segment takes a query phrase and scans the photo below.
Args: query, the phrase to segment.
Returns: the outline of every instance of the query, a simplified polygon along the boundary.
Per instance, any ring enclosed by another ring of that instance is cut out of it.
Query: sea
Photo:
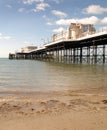
[[[0,91],[38,91],[42,92],[51,91],[70,90],[75,90],[90,89],[94,89],[107,91],[107,64],[78,64],[64,63],[48,62],[33,60],[10,60],[7,58],[0,58]]]

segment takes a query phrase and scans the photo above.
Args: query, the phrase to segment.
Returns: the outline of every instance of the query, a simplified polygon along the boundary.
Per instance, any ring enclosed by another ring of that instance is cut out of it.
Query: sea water
[[[87,89],[102,89],[107,90],[107,65],[97,64],[98,65],[92,64],[69,64],[63,63],[47,62],[32,60],[11,60],[4,58],[6,59],[1,58],[0,61],[0,91],[45,91],[49,91],[68,90]]]

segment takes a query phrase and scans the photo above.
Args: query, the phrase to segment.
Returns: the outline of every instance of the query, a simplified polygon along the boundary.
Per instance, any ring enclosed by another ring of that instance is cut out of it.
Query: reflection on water
[[[90,88],[103,89],[107,90],[107,65],[97,65],[77,64],[71,64],[57,63],[47,62],[28,60],[16,60],[0,59],[0,91],[5,90],[24,90],[39,91],[58,90],[68,89],[72,90],[79,89],[85,89]]]

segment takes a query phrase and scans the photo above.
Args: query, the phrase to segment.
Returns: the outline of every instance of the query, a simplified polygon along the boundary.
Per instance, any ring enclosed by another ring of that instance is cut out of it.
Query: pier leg
[[[90,63],[90,47],[87,47],[87,63]]]
[[[80,63],[82,63],[82,46],[80,49]]]
[[[71,61],[73,64],[73,49],[71,47]]]
[[[92,49],[93,47],[92,56],[92,62],[94,65],[95,61],[95,47],[94,42],[93,40],[93,44]]]
[[[93,63],[97,63],[97,46],[93,46]]]
[[[105,62],[105,45],[103,45],[103,65]]]
[[[77,64],[79,61],[79,48],[77,48],[77,54],[76,59],[77,57]]]
[[[64,48],[63,52],[64,50],[64,62],[66,62],[66,49]]]
[[[61,50],[61,63],[62,61],[62,48]]]
[[[75,48],[73,48],[73,63],[75,63]]]
[[[57,60],[59,63],[59,51],[57,47]]]

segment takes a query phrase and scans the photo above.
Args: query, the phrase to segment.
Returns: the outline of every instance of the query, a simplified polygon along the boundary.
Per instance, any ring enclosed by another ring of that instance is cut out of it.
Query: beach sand
[[[0,92],[0,130],[107,130],[107,93],[100,91],[93,90],[91,91],[87,90],[81,91],[82,90],[74,91],[67,90],[65,91],[45,92],[19,92],[15,91],[7,92]]]

